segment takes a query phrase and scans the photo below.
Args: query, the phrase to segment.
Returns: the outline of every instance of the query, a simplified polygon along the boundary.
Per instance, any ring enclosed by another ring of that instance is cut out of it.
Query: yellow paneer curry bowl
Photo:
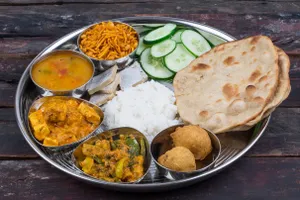
[[[53,97],[44,97],[39,99],[34,102],[30,109],[28,117],[29,126],[32,133],[37,142],[43,146],[50,147],[58,147],[67,146],[81,141],[85,139],[99,127],[103,121],[104,115],[101,109],[87,101],[71,97],[51,96]]]
[[[149,168],[151,161],[151,157],[149,153],[149,145],[145,136],[135,129],[127,127],[120,128],[109,130],[99,134],[91,138],[84,142],[75,149],[72,156],[73,161],[78,168],[86,174],[94,178],[109,182],[128,183],[140,182],[146,174]]]

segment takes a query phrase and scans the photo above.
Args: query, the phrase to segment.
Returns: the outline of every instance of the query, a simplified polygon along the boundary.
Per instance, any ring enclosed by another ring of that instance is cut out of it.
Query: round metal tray
[[[187,186],[206,179],[225,169],[245,154],[258,140],[262,135],[267,126],[270,119],[270,116],[262,121],[252,129],[243,133],[235,132],[220,134],[218,136],[222,145],[222,151],[220,157],[228,154],[228,151],[233,150],[234,152],[228,159],[224,156],[222,162],[220,162],[212,168],[199,175],[179,180],[171,180],[160,175],[153,162],[150,170],[142,182],[135,184],[112,183],[98,180],[90,177],[84,174],[74,166],[71,159],[70,150],[67,151],[53,152],[38,145],[31,134],[27,125],[28,120],[27,117],[29,109],[34,100],[39,96],[37,90],[31,80],[29,73],[29,68],[27,67],[21,78],[16,92],[15,105],[15,111],[18,125],[23,136],[36,153],[49,163],[60,170],[78,179],[104,188],[123,191],[142,192],[160,191],[173,189]],[[160,17],[132,17],[128,18],[113,19],[115,21],[119,21],[133,25],[137,27],[147,23],[167,23],[169,22],[201,30],[207,33],[220,38],[226,41],[233,41],[235,38],[217,29],[211,27],[180,19]],[[56,49],[75,49],[77,37],[86,27],[84,27],[73,32],[57,40],[42,51],[30,64],[31,65],[35,60],[48,53]],[[100,128],[97,132],[102,131]]]

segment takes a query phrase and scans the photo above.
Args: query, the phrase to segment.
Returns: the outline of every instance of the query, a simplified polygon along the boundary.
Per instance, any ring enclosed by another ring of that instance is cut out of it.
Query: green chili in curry
[[[113,140],[113,138],[111,137],[104,139],[98,139],[92,144],[83,143],[82,148],[82,153],[84,157],[79,163],[82,170],[86,173],[96,178],[111,182],[132,182],[137,180],[142,177],[144,173],[144,168],[145,144],[143,138],[135,138],[132,134],[126,135],[121,134],[118,139]]]

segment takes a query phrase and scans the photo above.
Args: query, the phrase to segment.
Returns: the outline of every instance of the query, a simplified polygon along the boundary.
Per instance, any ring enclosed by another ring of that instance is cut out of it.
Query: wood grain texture
[[[37,155],[31,148],[27,143],[21,134],[19,129],[18,128],[16,123],[2,122],[0,122],[0,136],[1,140],[0,144],[0,159],[22,158],[34,158],[38,157]]]
[[[0,13],[3,13],[0,19],[0,35],[11,37],[15,35],[32,36],[61,36],[83,26],[102,20],[128,16],[141,16],[148,15],[177,17],[207,24],[222,29],[231,34],[239,38],[251,35],[260,34],[270,35],[280,38],[293,38],[293,40],[298,40],[300,23],[300,16],[297,14],[300,6],[300,2],[250,2],[240,1],[233,2],[221,1],[222,2],[215,1],[213,4],[209,1],[198,3],[192,3],[168,3],[167,6],[162,3],[151,2],[147,3],[102,4],[76,4],[48,5],[30,6],[30,9],[26,9],[22,6],[0,6]]]
[[[265,132],[265,133],[255,146],[251,150],[248,155],[251,156],[300,156],[300,142],[299,138],[300,130],[300,108],[277,108],[275,112],[273,112],[270,123]]]
[[[247,155],[251,157],[272,156],[300,156],[300,143],[299,138],[300,122],[300,108],[279,108],[272,114],[272,119],[265,133],[259,141]],[[12,108],[1,109],[0,120],[0,131],[0,141],[0,159],[20,156],[25,158],[27,156],[30,158],[37,156],[26,142],[23,138],[18,127],[16,123],[13,119],[14,117],[14,112]]]
[[[300,192],[300,170],[298,166],[300,165],[300,158],[284,158],[280,159],[270,158],[243,158],[231,166],[231,170],[226,170],[206,181],[184,188],[170,192],[158,193],[125,193],[105,190],[76,180],[52,167],[44,161],[38,160],[16,161],[0,161],[0,165],[1,169],[0,174],[1,177],[0,182],[1,187],[0,191],[0,195],[6,199],[70,199],[74,200],[79,199],[109,199],[113,200],[122,198],[127,200],[138,199],[150,200],[155,199],[162,199],[166,200],[183,199],[187,200],[196,199],[206,200],[207,199],[218,199],[227,200],[238,199],[281,199],[298,200]]]
[[[1,87],[0,94],[0,107],[14,107],[15,92],[16,92],[17,85],[15,84],[11,84],[1,81],[0,82],[0,89]],[[5,77],[5,73],[2,77],[4,79],[3,77]],[[1,74],[0,76],[1,78]]]

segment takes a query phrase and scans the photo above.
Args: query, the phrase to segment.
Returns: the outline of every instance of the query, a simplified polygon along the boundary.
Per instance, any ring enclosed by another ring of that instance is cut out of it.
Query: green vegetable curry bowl
[[[80,169],[82,173],[95,179],[100,182],[104,182],[133,183],[138,183],[146,176],[150,167],[152,158],[150,152],[149,144],[146,137],[142,133],[135,129],[128,127],[123,127],[105,131],[94,136],[80,144],[72,153],[72,160],[76,167]]]

